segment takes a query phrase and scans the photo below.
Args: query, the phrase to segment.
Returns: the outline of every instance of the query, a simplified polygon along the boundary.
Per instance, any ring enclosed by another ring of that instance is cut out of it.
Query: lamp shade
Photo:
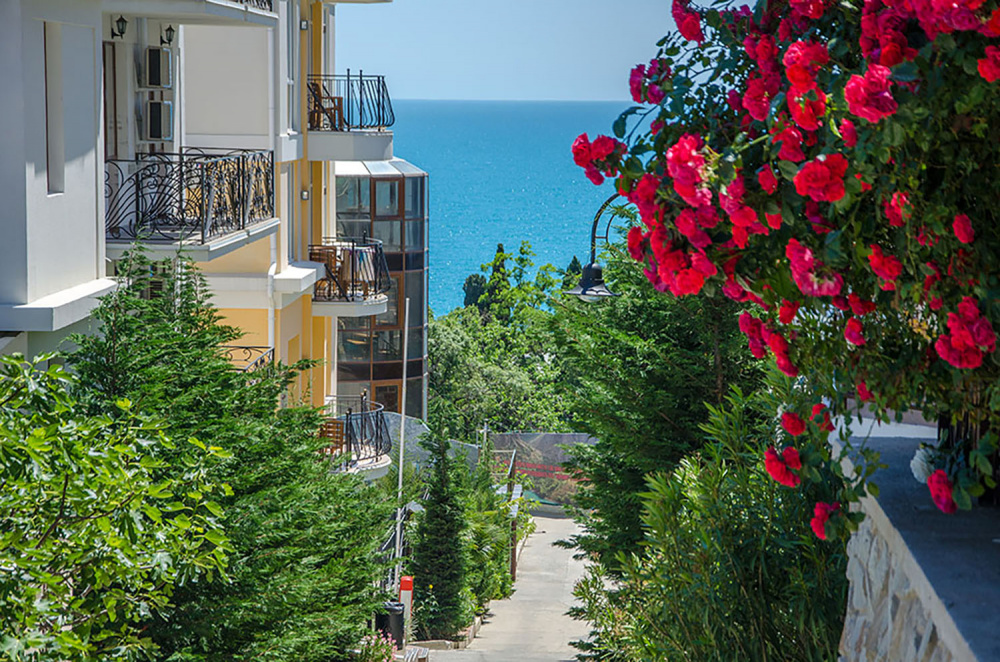
[[[175,34],[175,29],[169,24],[165,30],[165,38],[167,45],[172,44]]]
[[[619,296],[618,294],[611,291],[607,288],[603,278],[603,270],[601,266],[595,263],[589,263],[583,267],[578,285],[565,293],[578,297],[582,300],[589,302],[595,302],[610,297]]]
[[[127,26],[128,21],[124,17],[123,15],[120,15],[118,19],[116,19],[116,24],[117,32],[119,37],[123,37],[125,33]]]

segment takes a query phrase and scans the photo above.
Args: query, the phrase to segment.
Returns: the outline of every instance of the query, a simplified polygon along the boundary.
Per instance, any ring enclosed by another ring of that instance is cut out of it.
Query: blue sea
[[[563,270],[576,255],[584,264],[588,257],[590,228],[595,212],[614,190],[610,180],[598,188],[588,181],[571,156],[571,143],[581,132],[610,134],[613,121],[629,104],[625,102],[525,102],[395,100],[394,154],[429,172],[429,267],[430,308],[439,316],[463,304],[462,286],[468,274],[479,273],[482,264],[491,260],[498,243],[503,243],[506,251],[515,254],[522,241],[529,241],[535,254],[535,266],[550,263]]]

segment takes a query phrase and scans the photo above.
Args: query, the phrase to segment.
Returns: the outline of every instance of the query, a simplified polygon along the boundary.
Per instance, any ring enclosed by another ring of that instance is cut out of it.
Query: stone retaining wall
[[[868,516],[848,544],[849,563],[847,573],[850,585],[846,618],[840,648],[843,662],[872,662],[878,660],[891,660],[921,662],[951,662],[956,660],[955,654],[942,642],[930,608],[924,604],[919,593],[908,575],[908,550],[894,549],[874,524],[873,518]]]

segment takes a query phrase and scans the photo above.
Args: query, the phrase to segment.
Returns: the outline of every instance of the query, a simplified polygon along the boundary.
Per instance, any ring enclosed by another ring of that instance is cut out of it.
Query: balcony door
[[[124,44],[106,40],[103,44],[103,88],[105,160],[127,158],[129,139],[127,131],[127,118],[128,104],[120,84],[124,77],[124,72],[127,66]]]

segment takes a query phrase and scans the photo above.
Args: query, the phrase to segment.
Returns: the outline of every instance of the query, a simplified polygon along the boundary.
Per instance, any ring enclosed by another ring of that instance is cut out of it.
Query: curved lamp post
[[[581,277],[577,286],[571,290],[567,291],[566,294],[577,296],[583,301],[594,302],[610,297],[620,296],[607,288],[603,278],[603,269],[596,261],[596,241],[600,238],[607,242],[611,221],[613,217],[609,218],[603,235],[598,237],[597,232],[601,216],[614,199],[620,196],[617,191],[603,203],[594,217],[590,240],[590,261],[582,269]]]

